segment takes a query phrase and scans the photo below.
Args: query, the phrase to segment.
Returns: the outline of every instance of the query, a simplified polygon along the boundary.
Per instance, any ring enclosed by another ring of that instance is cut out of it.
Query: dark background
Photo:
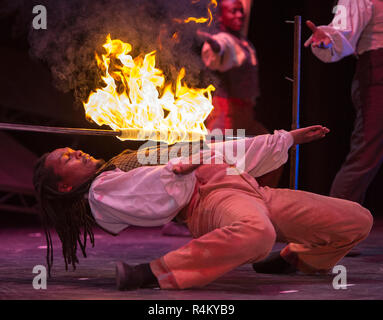
[[[349,151],[349,141],[353,126],[355,115],[351,99],[351,84],[356,62],[355,57],[348,57],[335,64],[324,64],[314,56],[309,49],[302,47],[301,111],[301,127],[317,124],[325,125],[332,130],[325,140],[301,146],[299,188],[305,190],[325,195],[329,192],[332,181]],[[295,15],[302,15],[302,45],[312,33],[305,24],[305,20],[311,20],[318,25],[330,24],[333,16],[332,9],[336,2],[332,0],[313,1],[309,0],[279,1],[256,1],[252,11],[249,37],[256,47],[260,64],[260,71],[262,95],[262,105],[257,114],[269,129],[283,128],[288,129],[291,123],[292,85],[283,77],[288,76],[292,79],[293,69],[293,25],[285,24],[285,20],[294,20]],[[365,206],[372,210],[375,216],[383,213],[383,207],[381,197],[383,186],[383,172],[382,168],[368,190]],[[287,185],[289,172],[285,167],[283,183]]]
[[[350,87],[355,65],[355,58],[349,57],[335,64],[324,64],[312,55],[309,49],[302,48],[301,117],[301,127],[321,123],[332,130],[325,140],[301,146],[299,185],[300,189],[327,195],[333,179],[349,149],[349,139],[353,126],[354,112],[350,97]],[[291,126],[292,85],[284,76],[293,77],[293,24],[285,24],[285,20],[293,20],[295,15],[301,15],[303,26],[302,43],[309,37],[310,33],[304,22],[309,19],[320,25],[329,23],[332,18],[333,0],[294,0],[289,1],[255,1],[251,15],[249,38],[256,47],[260,66],[262,101],[257,110],[257,116],[270,130],[279,129],[289,130]],[[1,75],[0,80],[0,122],[7,122],[72,127],[99,128],[85,120],[83,109],[74,106],[73,92],[63,94],[52,85],[52,78],[49,68],[41,61],[30,59],[27,32],[19,32],[16,36],[12,27],[16,18],[11,15],[0,20],[1,39],[0,46]],[[92,137],[70,136],[8,131],[6,132],[38,156],[57,147],[68,146],[81,149],[98,157],[108,158],[126,148],[135,148],[140,144],[133,142],[122,142],[112,137]],[[365,205],[376,215],[383,214],[383,206],[379,196],[383,186],[383,170],[381,170],[369,189]],[[287,188],[289,171],[286,165],[281,185]],[[9,157],[7,150],[0,150],[2,157]]]

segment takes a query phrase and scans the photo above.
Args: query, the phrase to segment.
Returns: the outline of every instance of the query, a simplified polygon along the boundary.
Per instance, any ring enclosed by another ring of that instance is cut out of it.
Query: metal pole
[[[121,136],[121,131],[105,130],[88,129],[78,128],[72,128],[54,127],[42,126],[30,125],[18,124],[4,123],[0,123],[0,129],[10,130],[17,131],[22,131],[43,132],[48,133],[65,134],[88,135],[112,136]]]
[[[294,65],[293,88],[292,118],[292,122],[291,129],[294,130],[300,128],[300,93],[301,71],[301,16],[295,16],[294,23]],[[290,189],[298,189],[299,167],[299,145],[291,147],[290,154]]]
[[[48,126],[26,125],[22,124],[4,123],[0,123],[0,129],[15,131],[22,131],[37,132],[59,134],[87,135],[98,136],[108,136],[123,137],[131,131],[135,134],[141,130],[135,129],[124,129],[116,131],[110,130],[87,129],[81,128],[50,127]],[[230,140],[235,140],[243,138],[250,138],[254,136],[227,136],[221,137],[214,135],[208,135],[204,138],[214,138],[217,140],[223,140],[223,138]]]

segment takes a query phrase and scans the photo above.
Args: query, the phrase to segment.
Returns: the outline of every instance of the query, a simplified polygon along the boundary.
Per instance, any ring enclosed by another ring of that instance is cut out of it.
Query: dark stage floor
[[[35,265],[45,265],[45,238],[40,227],[1,227],[0,232],[0,299],[29,299],[77,299],[81,299],[180,300],[254,300],[259,299],[276,300],[303,299],[328,300],[351,299],[368,299],[381,300],[383,296],[383,219],[378,219],[375,224],[369,238],[360,245],[362,255],[355,257],[346,257],[339,263],[347,267],[347,289],[334,290],[332,283],[335,275],[309,276],[301,274],[279,276],[256,274],[249,265],[240,267],[202,289],[176,291],[153,289],[120,292],[115,289],[114,274],[114,262],[121,259],[136,264],[148,261],[182,245],[190,238],[162,236],[160,229],[128,229],[115,238],[100,231],[95,232],[96,247],[88,249],[88,258],[82,258],[76,271],[65,271],[57,237],[54,234],[55,260],[52,279],[48,280],[46,290],[35,290],[32,285],[35,274],[31,273]],[[281,248],[280,243],[275,246]]]

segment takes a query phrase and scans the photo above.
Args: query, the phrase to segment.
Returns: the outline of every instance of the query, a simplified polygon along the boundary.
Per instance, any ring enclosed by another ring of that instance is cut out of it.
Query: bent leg
[[[262,188],[265,198],[265,202],[269,209],[271,221],[277,233],[278,240],[289,244],[280,252],[283,258],[299,270],[306,273],[327,272],[357,244],[366,238],[371,229],[373,220],[369,211],[358,204],[347,200],[332,198],[307,192],[285,189],[278,189]]]
[[[274,244],[276,235],[273,227],[267,215],[267,209],[264,205],[262,200],[255,198],[252,194],[228,188],[210,193],[197,207],[188,224],[190,229],[194,236],[199,238],[193,240],[184,246],[167,254],[161,258],[151,262],[151,267],[159,282],[162,289],[180,289],[203,286],[207,284],[244,263],[260,261],[268,255]]]

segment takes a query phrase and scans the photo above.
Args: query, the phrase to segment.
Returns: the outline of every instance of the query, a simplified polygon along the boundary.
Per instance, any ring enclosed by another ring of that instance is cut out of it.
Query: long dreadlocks
[[[51,270],[53,263],[53,246],[50,231],[50,227],[55,229],[62,243],[62,250],[65,263],[65,269],[68,270],[68,265],[72,265],[74,270],[79,262],[76,254],[78,245],[80,246],[83,256],[86,257],[86,246],[88,236],[93,247],[94,247],[94,235],[92,229],[96,224],[90,210],[88,202],[85,198],[94,177],[75,189],[69,192],[58,192],[57,185],[60,179],[54,172],[53,169],[45,167],[45,161],[49,153],[45,153],[35,164],[33,181],[40,209],[40,216],[46,237],[47,247],[47,252],[46,257],[48,268],[48,273],[51,277]]]

